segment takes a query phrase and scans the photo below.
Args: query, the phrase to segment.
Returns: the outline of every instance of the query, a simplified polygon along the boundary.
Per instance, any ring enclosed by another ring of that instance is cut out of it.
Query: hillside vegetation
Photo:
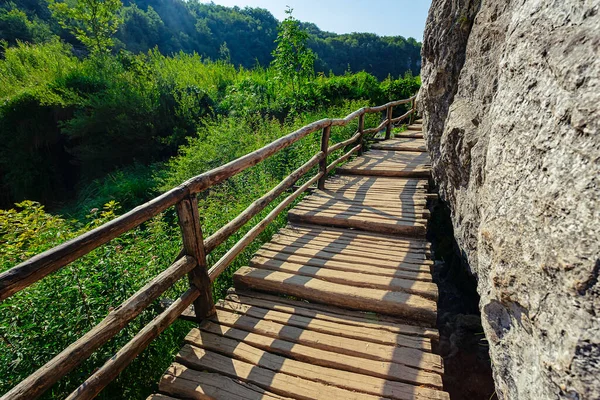
[[[265,63],[248,69],[235,60],[234,39],[225,46],[223,37],[214,36],[221,53],[219,57],[202,57],[196,48],[177,45],[168,36],[185,38],[186,23],[178,33],[162,8],[174,7],[171,19],[189,15],[175,12],[180,6],[194,17],[194,27],[202,21],[193,10],[204,10],[215,18],[267,18],[269,14],[260,9],[232,9],[190,2],[151,2],[164,26],[161,43],[147,43],[136,48],[122,36],[129,19],[152,11],[147,1],[117,9],[115,16],[122,19],[115,32],[96,39],[79,20],[53,20],[61,12],[74,16],[75,8],[50,11],[33,0],[20,9],[13,2],[0,16],[0,31],[5,39],[0,62],[0,206],[0,271],[95,227],[191,177],[235,159],[313,121],[328,117],[341,117],[361,107],[409,97],[417,91],[420,81],[407,68],[382,80],[368,72],[316,73],[320,57],[312,51],[316,27],[307,27],[291,16],[279,25],[275,20]],[[174,211],[169,210],[1,303],[0,313],[0,394],[4,393],[102,320],[111,308],[115,307],[173,262],[182,245]],[[198,204],[205,236],[210,235],[316,153],[320,147],[320,135],[313,134],[264,162],[200,195]],[[142,399],[149,395],[191,326],[181,320],[169,328],[102,393],[100,398]],[[63,398],[162,310],[158,302],[46,394],[44,398]],[[285,222],[284,214],[215,281],[214,298],[221,298],[231,283],[232,272],[247,262],[253,252]],[[277,201],[208,256],[212,264],[256,222],[277,205]],[[6,35],[7,27],[25,26],[31,40],[24,43]],[[348,138],[357,130],[356,125],[332,129],[332,143]],[[189,285],[183,279],[164,297],[175,298]],[[261,34],[243,34],[238,30],[239,39],[263,41]],[[365,123],[376,127],[381,116],[370,113]],[[243,57],[247,60],[262,57],[259,50]],[[174,48],[160,48],[170,42]]]

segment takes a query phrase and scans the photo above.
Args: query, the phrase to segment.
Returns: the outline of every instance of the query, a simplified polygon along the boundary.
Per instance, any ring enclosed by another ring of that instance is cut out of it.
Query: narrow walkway
[[[339,175],[329,178],[324,191],[317,190],[289,212],[290,225],[280,231],[254,255],[248,267],[241,268],[234,276],[234,285],[226,299],[218,302],[216,315],[188,333],[182,349],[159,383],[160,394],[150,396],[153,400],[182,399],[439,399],[449,399],[442,387],[443,360],[431,350],[439,335],[435,328],[438,290],[432,281],[429,245],[425,239],[429,213],[426,207],[430,166],[419,124],[414,124],[407,132],[372,146],[370,151],[339,168]]]

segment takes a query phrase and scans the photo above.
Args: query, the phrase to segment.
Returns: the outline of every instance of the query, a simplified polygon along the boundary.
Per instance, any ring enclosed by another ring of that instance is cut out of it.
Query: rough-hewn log
[[[392,119],[392,124],[395,124],[401,121],[412,114],[413,112],[412,108],[411,110],[410,110],[406,113],[396,118]]]
[[[327,166],[326,172],[329,173],[340,163],[350,158],[354,152],[356,152],[361,149],[362,145],[358,143],[358,145],[354,147],[349,151],[345,154],[337,159]]]
[[[17,399],[30,400],[40,396],[62,377],[71,371],[78,365],[87,358],[97,349],[117,334],[126,325],[137,316],[156,299],[182,277],[196,266],[195,258],[188,256],[184,256],[143,287],[127,300],[108,314],[106,318],[83,336],[64,350],[41,368],[17,385],[3,396],[2,400],[13,400]]]
[[[325,186],[325,181],[327,177],[327,172],[326,174],[327,166],[327,156],[320,160],[319,165],[319,172],[321,175],[320,179],[318,180],[317,187],[322,190]],[[323,128],[321,142],[321,152],[327,155],[329,154],[328,150],[331,130],[331,126],[326,126],[328,127]]]
[[[382,122],[378,127],[377,125],[377,127],[364,130],[364,133],[365,135],[377,133],[381,131],[387,125],[388,121],[387,119],[383,121]]]
[[[356,132],[353,136],[346,140],[338,143],[328,148],[328,154],[331,154],[336,151],[356,142],[360,137],[360,132]]]
[[[185,253],[195,258],[197,265],[188,274],[190,285],[199,291],[199,295],[194,304],[197,320],[200,321],[215,312],[214,303],[212,296],[212,285],[207,273],[207,261],[204,246],[203,236],[199,221],[197,199],[194,194],[187,199],[180,201],[177,205],[177,213],[182,234]]]
[[[359,139],[358,142],[361,146],[359,150],[359,155],[362,155],[364,151],[364,122],[365,116],[366,115],[362,114],[359,119],[358,128]]]
[[[385,139],[390,139],[391,135],[392,123],[393,107],[390,105],[387,109],[386,120],[387,121]]]
[[[190,193],[198,193],[233,176],[242,171],[250,167],[255,165],[281,150],[286,148],[310,134],[331,125],[331,119],[323,119],[303,127],[294,132],[274,141],[260,149],[239,158],[224,165],[202,174],[189,180],[185,183],[190,189]]]
[[[370,113],[381,112],[385,110],[389,107],[396,107],[396,106],[409,103],[416,98],[416,95],[408,99],[399,100],[390,102],[380,106],[372,107],[367,107],[365,110],[366,113]]]
[[[295,183],[300,178],[313,168],[316,164],[324,158],[324,154],[320,152],[296,170],[270,191],[259,199],[254,202],[249,206],[239,215],[234,219],[205,240],[204,244],[206,252],[209,253],[226,240],[228,237],[239,229],[259,213],[269,204]]]
[[[362,108],[356,111],[355,111],[344,118],[342,119],[332,119],[331,122],[331,126],[345,126],[350,122],[356,118],[360,116],[365,114],[365,112],[366,108]]]
[[[278,205],[261,221],[249,231],[218,261],[211,268],[208,273],[212,282],[214,281],[237,256],[246,247],[287,207],[300,195],[320,178],[322,174],[318,173]]]
[[[169,307],[156,317],[147,325],[129,342],[81,385],[66,398],[68,400],[83,400],[92,399],[123,371],[154,339],[176,320],[200,295],[199,291],[194,288],[190,288],[178,299],[172,303]]]
[[[107,223],[51,249],[39,254],[0,274],[0,301],[29,286],[55,271],[124,233],[138,226],[176,203],[187,195],[188,191],[184,186],[179,186],[154,199]]]

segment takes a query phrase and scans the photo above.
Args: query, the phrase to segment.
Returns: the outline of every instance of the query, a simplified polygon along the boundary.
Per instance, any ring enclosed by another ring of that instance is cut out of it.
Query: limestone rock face
[[[433,0],[423,42],[422,87],[418,101],[423,117],[427,146],[433,160],[434,175],[442,197],[451,207],[456,239],[477,280],[484,329],[489,342],[498,396],[503,399],[600,399],[600,161],[600,3],[596,0]]]

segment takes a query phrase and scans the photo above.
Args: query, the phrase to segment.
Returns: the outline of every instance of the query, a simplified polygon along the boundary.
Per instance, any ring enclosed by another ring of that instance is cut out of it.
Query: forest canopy
[[[216,60],[227,56],[232,64],[249,68],[259,65],[265,67],[271,62],[279,22],[269,11],[259,8],[231,8],[195,0],[124,0],[120,14],[122,21],[116,33],[114,51],[124,49],[134,53],[144,53],[156,47],[164,55],[176,54],[181,51],[190,54],[195,52],[204,57]],[[389,75],[398,76],[409,70],[418,75],[420,67],[420,44],[413,38],[406,39],[400,36],[384,37],[368,33],[337,34],[323,31],[311,23],[301,23],[302,28],[309,33],[308,45],[317,55],[315,66],[316,72],[342,74],[347,71],[367,71],[382,80]],[[48,0],[13,0],[0,5],[0,38],[15,46],[17,41],[32,43],[46,42],[56,36],[73,45],[76,51],[85,52],[85,48],[79,40],[59,23],[48,9]]]

